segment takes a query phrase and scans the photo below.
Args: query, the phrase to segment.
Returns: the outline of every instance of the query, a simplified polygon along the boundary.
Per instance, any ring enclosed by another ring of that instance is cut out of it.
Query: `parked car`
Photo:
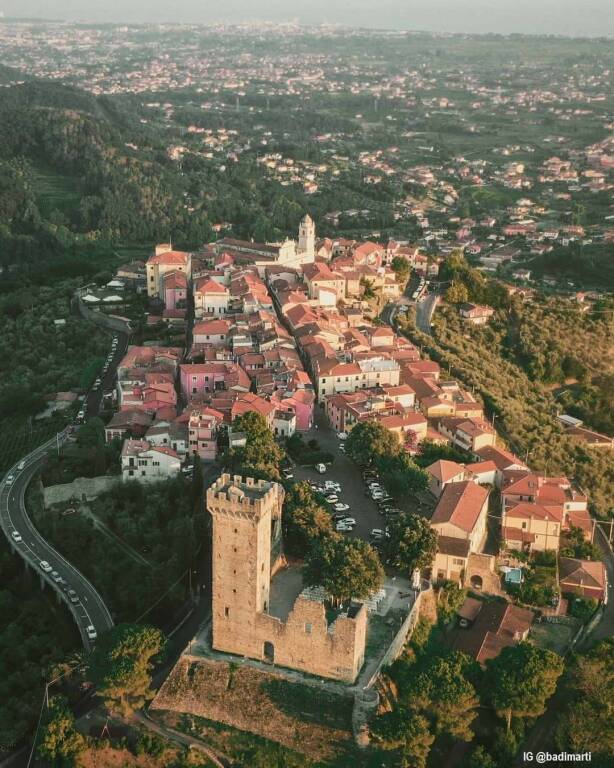
[[[321,463],[315,464],[315,468],[318,473],[323,474],[326,472],[326,468],[325,464]]]
[[[45,560],[43,560],[39,562],[40,569],[41,568],[44,572],[48,573],[52,571],[52,566]]]
[[[14,530],[11,534],[12,539],[16,542],[20,542],[23,540],[21,534],[16,530]]]
[[[339,502],[339,500],[338,496],[334,494],[330,494],[325,497],[328,502],[333,504]]]
[[[74,589],[67,589],[67,594],[71,603],[74,604],[79,603],[79,599],[77,594]]]
[[[5,484],[8,486],[12,485],[15,479],[15,477],[13,474],[9,474],[5,479]]]
[[[335,511],[339,512],[343,512],[349,510],[349,505],[344,503],[335,503],[334,506]]]
[[[51,576],[54,582],[59,584],[62,580],[62,578],[58,572],[54,570],[54,571],[51,572]]]
[[[89,640],[95,640],[97,637],[97,633],[94,626],[89,624],[86,628],[86,632]]]
[[[24,460],[20,461],[17,467],[18,470],[21,471],[25,468],[26,464]]]
[[[338,532],[350,532],[353,530],[353,526],[345,524],[346,523],[340,522],[336,525],[335,530]]]
[[[342,441],[344,441],[346,440],[348,436],[346,432],[339,432],[337,435],[338,439]]]
[[[350,517],[347,517],[340,521],[346,524],[354,526],[356,525],[356,521],[354,518]]]

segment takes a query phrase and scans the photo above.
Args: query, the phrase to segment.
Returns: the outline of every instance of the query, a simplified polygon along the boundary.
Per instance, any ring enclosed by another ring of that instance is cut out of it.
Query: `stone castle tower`
[[[367,627],[367,611],[365,605],[351,605],[345,616],[340,616],[332,623],[328,622],[324,603],[298,596],[285,621],[270,613],[270,582],[279,556],[281,537],[281,518],[284,490],[278,483],[224,474],[207,490],[206,505],[213,518],[212,549],[212,628],[214,649],[348,682],[355,681],[364,661]]]
[[[309,215],[307,213],[302,220],[299,226],[298,253],[303,254],[312,261],[315,256],[315,224]]]
[[[224,474],[207,490],[207,506],[213,517],[213,545],[212,549],[213,567],[212,607],[213,619],[213,647],[234,653],[251,655],[246,648],[251,639],[256,640],[255,622],[257,614],[268,612],[269,602],[272,540],[277,540],[280,535],[283,488],[279,484]]]

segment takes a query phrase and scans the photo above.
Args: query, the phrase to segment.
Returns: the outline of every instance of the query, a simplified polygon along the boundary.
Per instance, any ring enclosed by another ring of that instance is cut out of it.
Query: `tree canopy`
[[[55,766],[62,768],[70,768],[75,765],[76,759],[87,747],[87,739],[76,730],[74,717],[63,696],[53,696],[49,702],[49,708],[45,712],[45,718],[38,748],[38,753],[43,759],[48,760]]]
[[[150,689],[153,660],[163,651],[165,642],[161,632],[157,629],[144,625],[120,624],[101,636],[88,660],[88,674],[108,710],[126,716],[143,706],[155,693]]]
[[[510,722],[511,717],[537,717],[545,711],[546,703],[555,691],[558,680],[563,671],[563,659],[552,651],[539,648],[527,642],[522,642],[517,645],[505,647],[498,656],[487,663],[487,679],[493,707]]]
[[[283,455],[283,451],[276,442],[272,433],[263,416],[257,412],[251,411],[236,418],[233,423],[233,430],[239,432],[245,432],[247,437],[246,446],[231,449],[225,456],[225,463],[234,472],[259,479],[279,480],[280,476],[279,468]]]
[[[405,513],[391,519],[388,525],[389,538],[385,539],[385,555],[388,562],[398,569],[411,573],[416,569],[421,569],[431,565],[435,556],[437,537],[436,533],[431,527],[426,519],[414,513]]]
[[[377,553],[367,542],[357,539],[349,539],[334,535],[315,543],[306,558],[304,577],[305,583],[311,586],[322,585],[336,602],[346,602],[353,598],[362,599],[377,591],[383,583],[384,573]]]

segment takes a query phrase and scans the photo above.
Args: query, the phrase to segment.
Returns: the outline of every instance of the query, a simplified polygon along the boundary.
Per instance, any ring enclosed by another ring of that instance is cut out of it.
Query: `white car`
[[[335,530],[338,532],[350,532],[353,530],[353,526],[347,524],[342,522],[340,522],[336,525]]]
[[[15,477],[13,474],[9,474],[5,479],[5,484],[8,486],[12,485],[15,479]]]
[[[62,579],[61,575],[56,571],[51,571],[51,576],[54,582],[57,583],[61,583]]]
[[[89,640],[95,640],[97,637],[97,633],[94,626],[89,624],[86,628],[86,632]]]
[[[349,505],[344,503],[334,503],[334,508],[336,512],[343,512],[349,510]]]
[[[339,432],[337,435],[339,440],[344,441],[346,440],[348,436],[347,433],[343,432]]]
[[[356,521],[354,518],[350,517],[345,517],[347,518],[344,518],[340,521],[342,524],[354,526],[356,525]]]
[[[16,530],[14,531],[13,531],[11,535],[12,539],[16,542],[20,542],[22,541],[22,537],[20,533]]]
[[[39,565],[42,570],[47,573],[51,572],[53,570],[51,565],[47,562],[47,561],[43,560],[39,562]]]
[[[333,504],[339,502],[339,499],[337,495],[333,494],[329,495],[325,497],[328,502]]]
[[[344,453],[345,453],[345,446],[346,445],[342,444],[339,446],[339,450]]]
[[[26,464],[26,462],[22,460],[18,465],[17,468],[20,472],[21,471],[25,468]]]

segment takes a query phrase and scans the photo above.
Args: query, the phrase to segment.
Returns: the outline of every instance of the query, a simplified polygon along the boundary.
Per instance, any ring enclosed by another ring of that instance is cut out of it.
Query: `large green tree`
[[[388,561],[395,567],[410,573],[417,569],[421,569],[431,565],[435,556],[437,536],[425,518],[414,513],[404,513],[392,519],[388,526],[389,537],[385,541],[385,554]]]
[[[350,433],[346,442],[346,450],[348,455],[357,462],[363,464],[371,464],[380,457],[386,456],[390,457],[398,454],[401,448],[398,436],[388,430],[378,422],[373,420],[358,423]]]
[[[560,748],[576,752],[588,751],[602,759],[614,756],[614,729],[612,724],[614,716],[614,640],[610,638],[599,643],[587,652],[578,656],[571,670],[568,688],[569,692],[567,708],[560,720],[557,732],[557,743]]]
[[[325,539],[315,543],[306,558],[304,577],[305,583],[311,586],[319,585],[325,588],[336,603],[346,602],[353,598],[360,599],[365,598],[380,588],[384,579],[384,573],[377,552],[367,543],[358,539],[347,539],[340,536],[330,536]]]
[[[298,557],[304,557],[314,543],[333,534],[332,518],[328,510],[318,503],[310,486],[305,482],[294,483],[285,495],[282,519],[284,539],[284,549],[288,554]]]
[[[558,680],[563,671],[563,659],[554,652],[536,647],[527,642],[504,648],[498,656],[487,663],[486,679],[492,705],[501,716],[505,717],[509,727],[512,717],[538,717],[545,711],[546,703],[555,691]]]
[[[244,432],[246,436],[246,446],[232,449],[226,454],[225,463],[232,471],[257,478],[279,480],[280,476],[279,467],[284,454],[282,450],[276,442],[272,433],[264,417],[256,411],[250,411],[236,418],[232,426],[234,432]]]
[[[428,720],[416,710],[405,706],[399,706],[375,719],[369,729],[375,743],[379,745],[385,750],[395,752],[397,765],[409,768],[424,768],[434,739],[434,735],[430,732]]]
[[[441,656],[430,656],[417,666],[417,671],[413,677],[411,690],[404,692],[404,701],[423,710],[431,720],[435,735],[446,733],[455,738],[469,741],[472,737],[471,724],[475,716],[475,709],[478,703],[475,689],[469,678],[472,674],[473,663],[466,655],[459,652],[450,652]]]
[[[108,710],[125,716],[142,707],[155,693],[150,689],[153,660],[162,652],[165,643],[162,633],[153,627],[133,624],[120,624],[101,636],[89,658],[88,674]]]
[[[49,708],[45,712],[45,718],[38,749],[39,755],[53,765],[62,768],[75,765],[76,759],[87,747],[86,738],[76,730],[74,717],[63,696],[55,696],[50,699]]]

